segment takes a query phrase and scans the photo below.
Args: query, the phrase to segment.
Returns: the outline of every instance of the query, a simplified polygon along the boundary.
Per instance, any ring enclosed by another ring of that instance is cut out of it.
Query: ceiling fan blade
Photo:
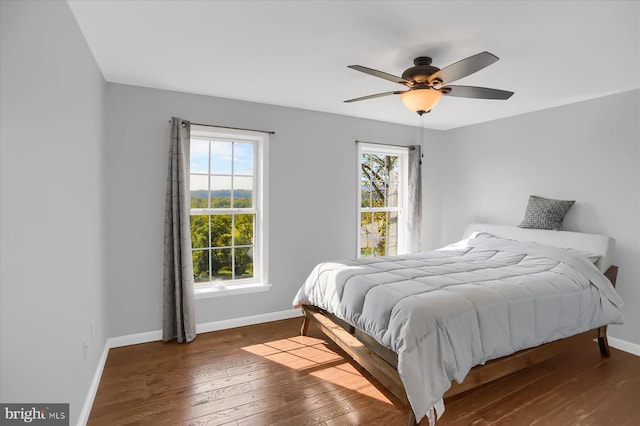
[[[443,94],[447,96],[470,98],[504,100],[509,99],[514,93],[514,92],[496,89],[472,86],[449,85],[441,88]]]
[[[385,72],[380,71],[370,68],[358,65],[350,65],[347,67],[373,76],[394,82],[405,85],[409,86],[413,85],[410,82],[401,78]]]
[[[404,93],[406,91],[390,91],[392,92],[387,92],[375,94],[357,98],[346,100],[343,102],[348,103],[355,102],[370,99],[387,96],[390,95],[395,95]]]
[[[439,70],[428,77],[430,83],[437,79],[446,84],[462,78],[474,73],[499,60],[497,56],[485,51],[461,60]]]

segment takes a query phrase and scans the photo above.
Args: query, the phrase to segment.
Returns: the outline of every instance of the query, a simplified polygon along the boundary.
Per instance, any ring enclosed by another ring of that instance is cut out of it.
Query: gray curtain
[[[407,221],[408,225],[407,234],[407,250],[410,254],[422,251],[422,212],[421,167],[422,163],[421,158],[421,150],[419,145],[409,147],[408,166],[408,210]]]
[[[190,129],[190,122],[173,117],[171,121],[171,126],[166,198],[164,232],[163,306],[163,341],[169,341],[175,339],[181,343],[189,342],[196,337],[194,302],[193,271],[191,246],[190,225],[189,163]]]

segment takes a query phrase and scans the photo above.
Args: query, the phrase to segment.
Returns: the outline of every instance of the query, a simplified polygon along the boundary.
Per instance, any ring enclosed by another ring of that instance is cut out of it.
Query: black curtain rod
[[[275,131],[268,131],[252,129],[243,128],[231,127],[216,125],[204,124],[200,123],[190,122],[191,125],[203,126],[208,127],[214,127],[218,128],[236,130],[251,131],[264,133],[269,134],[275,134]]]
[[[416,148],[413,146],[409,146],[393,144],[385,143],[381,143],[362,141],[357,140],[354,142],[358,143],[362,143],[375,145],[390,146],[401,147],[411,149],[409,150],[413,150]]]

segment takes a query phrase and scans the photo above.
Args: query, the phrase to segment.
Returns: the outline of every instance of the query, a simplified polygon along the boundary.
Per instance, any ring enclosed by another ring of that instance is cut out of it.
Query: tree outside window
[[[406,192],[406,174],[405,169],[406,149],[383,149],[379,147],[362,147],[360,157],[359,188],[360,192],[359,243],[359,255],[363,257],[394,255],[398,254],[403,243],[400,223],[402,219],[404,207],[402,198]]]

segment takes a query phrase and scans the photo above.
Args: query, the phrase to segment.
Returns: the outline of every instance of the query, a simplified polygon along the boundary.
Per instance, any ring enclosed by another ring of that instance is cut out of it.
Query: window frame
[[[407,222],[408,200],[408,165],[409,147],[359,142],[357,144],[357,169],[356,182],[357,204],[356,227],[357,231],[356,254],[358,258],[364,257],[361,252],[361,218],[363,212],[389,212],[393,211],[398,213],[397,246],[397,254],[399,255],[407,253]],[[391,155],[398,156],[398,207],[378,207],[362,208],[362,202],[361,179],[362,173],[362,154]]]
[[[252,207],[206,208],[189,208],[189,216],[198,215],[227,214],[231,215],[246,214],[255,214],[254,229],[253,277],[221,281],[210,280],[204,283],[194,283],[194,293],[196,298],[211,297],[268,290],[271,286],[268,282],[268,258],[266,249],[268,238],[268,180],[268,150],[269,134],[260,132],[231,129],[209,126],[192,125],[190,139],[202,140],[247,143],[253,143],[253,164]],[[209,151],[208,177],[228,174],[211,173],[211,152]],[[232,169],[228,176],[244,176],[234,174]],[[200,172],[192,173],[190,169],[189,180],[192,174],[204,174]],[[233,199],[234,191],[229,195]],[[192,247],[192,252],[199,249]],[[210,201],[211,195],[209,191],[208,196]]]

